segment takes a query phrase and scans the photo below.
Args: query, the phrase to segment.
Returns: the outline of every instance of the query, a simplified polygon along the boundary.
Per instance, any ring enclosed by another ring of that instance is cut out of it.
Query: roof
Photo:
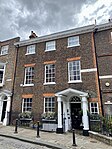
[[[55,33],[48,35],[42,36],[31,39],[20,41],[15,43],[14,45],[17,46],[17,45],[22,46],[33,44],[38,43],[45,41],[48,41],[57,39],[66,37],[70,36],[83,34],[86,33],[93,32],[96,28],[98,32],[99,31],[110,29],[112,28],[112,22],[109,22],[104,24],[98,25],[90,25],[82,27],[72,29],[64,31],[58,32],[59,33]]]
[[[13,45],[18,46],[16,45],[23,46],[32,44],[39,43],[45,41],[53,40],[69,36],[77,35],[85,33],[92,32],[95,26],[93,25],[88,25],[90,26],[86,26],[78,28],[68,30],[56,33],[55,33],[48,35],[42,36],[35,38],[22,41],[18,42],[17,42]]]

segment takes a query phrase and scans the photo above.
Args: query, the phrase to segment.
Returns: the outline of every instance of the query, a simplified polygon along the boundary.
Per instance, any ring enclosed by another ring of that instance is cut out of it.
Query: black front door
[[[79,113],[81,113],[78,111],[81,111],[81,103],[71,103],[71,118],[72,124],[72,128],[77,129],[81,129],[82,117]]]
[[[1,120],[3,123],[3,119],[5,118],[6,111],[7,101],[3,101],[3,105],[2,112],[2,116]]]

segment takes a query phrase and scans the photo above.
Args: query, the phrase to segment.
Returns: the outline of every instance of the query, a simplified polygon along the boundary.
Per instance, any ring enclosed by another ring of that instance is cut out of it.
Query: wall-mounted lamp
[[[109,81],[108,83],[107,81],[105,84],[106,87],[109,87],[110,85]]]

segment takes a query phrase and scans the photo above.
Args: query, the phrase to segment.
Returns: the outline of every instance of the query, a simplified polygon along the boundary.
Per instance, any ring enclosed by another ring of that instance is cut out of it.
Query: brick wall
[[[39,114],[43,112],[44,100],[43,94],[49,93],[53,93],[53,94],[66,89],[68,88],[72,88],[80,91],[91,92],[91,98],[95,98],[98,102],[98,87],[97,76],[97,72],[82,72],[82,82],[80,83],[68,83],[68,59],[76,57],[80,57],[81,63],[81,69],[89,69],[94,68],[96,67],[95,63],[94,54],[94,47],[92,39],[92,33],[86,33],[80,35],[80,46],[77,47],[67,48],[67,37],[65,38],[56,39],[56,50],[54,51],[45,52],[45,42],[41,42],[36,44],[36,54],[30,55],[25,55],[26,51],[26,46],[20,47],[18,51],[17,66],[16,73],[16,77],[14,91],[13,101],[12,112],[21,112],[22,96],[24,94],[33,94],[33,102],[32,109],[34,114],[35,112],[35,118],[39,117]],[[52,85],[43,85],[44,83],[44,62],[55,61],[56,69],[56,84]],[[24,83],[24,65],[27,64],[33,64],[31,63],[35,63],[34,69],[35,71],[34,82],[34,86],[30,87],[23,87],[19,85]]]

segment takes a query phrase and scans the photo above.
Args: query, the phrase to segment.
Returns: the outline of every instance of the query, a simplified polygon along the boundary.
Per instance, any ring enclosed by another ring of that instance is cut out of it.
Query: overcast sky
[[[18,36],[21,37],[21,40],[28,39],[29,35],[32,30],[39,36],[41,36],[60,31],[87,25],[94,24],[96,18],[96,20],[97,24],[106,23],[107,23],[109,18],[112,18],[112,0],[0,0],[0,39],[1,41]]]

